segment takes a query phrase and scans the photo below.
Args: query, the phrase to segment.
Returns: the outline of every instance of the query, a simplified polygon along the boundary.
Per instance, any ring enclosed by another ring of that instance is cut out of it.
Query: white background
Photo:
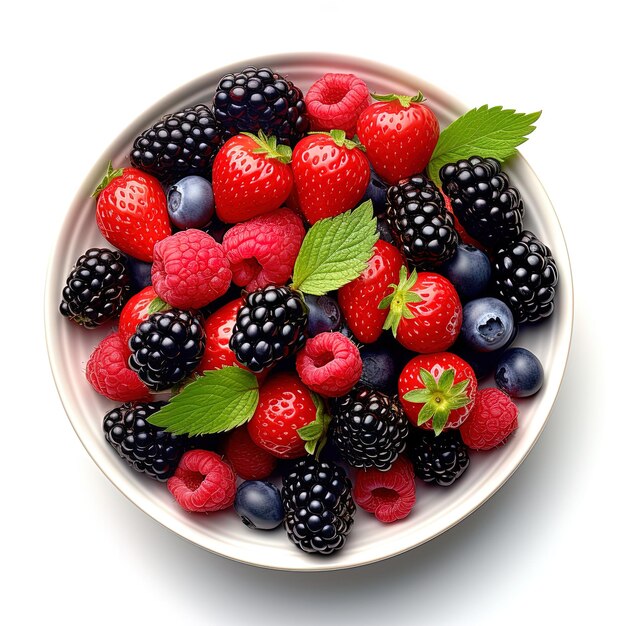
[[[613,3],[484,2],[348,2],[327,1],[109,2],[22,2],[3,11],[0,44],[2,98],[0,124],[2,239],[0,263],[3,307],[0,346],[3,388],[0,498],[3,524],[1,621],[6,624],[30,624],[45,620],[67,624],[292,624],[430,624],[617,623],[623,615],[624,522],[623,515],[625,430],[623,340],[624,124],[624,32]],[[309,50],[354,54],[391,64],[422,77],[471,105],[502,104],[523,111],[544,110],[539,127],[523,150],[552,198],[569,244],[575,280],[576,320],[570,363],[554,411],[537,446],[506,486],[466,521],[425,546],[387,562],[357,570],[329,574],[293,575],[254,569],[210,555],[160,527],[119,494],[94,465],[72,431],[56,393],[47,361],[41,316],[45,270],[56,232],[78,185],[110,141],[143,110],[180,85],[216,67],[258,55]]]

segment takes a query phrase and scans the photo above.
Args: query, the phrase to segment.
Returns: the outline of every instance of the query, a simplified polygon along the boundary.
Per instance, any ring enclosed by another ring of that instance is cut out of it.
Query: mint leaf
[[[312,295],[321,295],[339,288],[358,277],[365,269],[373,251],[373,247],[378,237],[372,203],[368,200],[355,209],[331,218],[322,219],[314,224],[306,235],[295,263],[292,287]]]
[[[428,167],[428,175],[438,185],[442,185],[438,174],[443,165],[473,156],[491,157],[503,161],[517,153],[516,147],[526,141],[528,136],[535,128],[534,124],[541,115],[541,111],[528,114],[519,113],[512,109],[505,109],[501,106],[490,107],[484,105],[467,112],[442,131]]]
[[[241,425],[251,419],[257,407],[259,395],[257,379],[253,374],[236,366],[228,366],[218,370],[206,371],[201,377],[185,386],[183,390],[158,411],[148,418],[149,423],[176,434],[200,435],[223,432]]]

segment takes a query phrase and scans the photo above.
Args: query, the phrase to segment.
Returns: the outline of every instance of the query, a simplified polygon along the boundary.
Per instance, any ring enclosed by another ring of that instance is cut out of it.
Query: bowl
[[[506,164],[507,173],[524,198],[527,208],[526,226],[551,248],[561,274],[554,316],[539,325],[522,328],[514,344],[533,350],[545,368],[545,384],[537,396],[519,401],[519,427],[505,446],[485,453],[473,453],[471,465],[462,480],[445,490],[418,483],[416,506],[407,519],[385,526],[360,509],[344,550],[328,557],[304,554],[291,544],[283,531],[264,532],[247,529],[232,510],[208,515],[188,514],[175,503],[164,485],[130,469],[106,442],[102,430],[102,416],[116,404],[94,393],[84,376],[85,364],[92,350],[111,328],[87,331],[70,323],[57,312],[65,278],[79,255],[90,246],[107,245],[97,229],[94,217],[95,202],[90,196],[111,158],[117,167],[127,164],[133,138],[164,114],[202,102],[209,102],[221,76],[249,65],[270,66],[305,90],[326,71],[352,72],[364,79],[372,92],[413,94],[421,90],[444,127],[469,108],[435,87],[411,75],[368,60],[333,55],[291,54],[253,59],[210,72],[166,96],[124,130],[93,167],[75,197],[60,230],[49,267],[45,298],[45,326],[50,364],[62,403],[75,431],[91,457],[113,484],[140,509],[169,529],[201,547],[225,557],[261,567],[288,570],[333,570],[359,566],[385,559],[419,546],[460,522],[500,489],[528,454],[542,432],[558,392],[566,365],[572,332],[573,316],[572,277],[566,245],[556,214],[543,187],[527,162],[519,155]]]

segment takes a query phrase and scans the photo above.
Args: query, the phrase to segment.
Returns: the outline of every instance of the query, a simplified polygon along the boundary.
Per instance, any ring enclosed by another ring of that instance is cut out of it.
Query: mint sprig
[[[315,420],[297,430],[298,435],[305,443],[305,449],[307,453],[318,457],[321,451],[327,442],[329,426],[332,418],[326,409],[324,402],[316,393],[310,393],[316,407],[316,416]]]
[[[505,109],[501,106],[491,107],[484,105],[467,112],[442,131],[428,166],[428,175],[438,185],[442,184],[438,173],[443,165],[473,156],[492,157],[502,162],[517,153],[516,147],[528,140],[527,136],[535,130],[534,124],[540,117],[541,111],[528,114],[520,113],[512,109]]]
[[[175,434],[199,435],[217,433],[230,430],[245,423],[251,419],[257,407],[259,396],[258,382],[253,374],[236,366],[227,366],[218,370],[206,371],[201,377],[185,386],[182,391],[171,399],[169,403],[148,418],[148,422]]]
[[[304,239],[294,267],[292,288],[313,295],[321,295],[339,288],[358,277],[365,269],[373,251],[373,247],[378,238],[371,199],[367,200],[354,210],[342,213],[334,217],[320,220],[311,227]]]

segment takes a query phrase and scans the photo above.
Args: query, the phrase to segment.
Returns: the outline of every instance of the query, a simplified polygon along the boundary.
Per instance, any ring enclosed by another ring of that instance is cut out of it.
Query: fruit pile
[[[371,94],[363,80],[351,74],[326,73],[305,93],[272,69],[250,67],[222,78],[212,101],[166,115],[134,140],[128,163],[116,170],[111,164],[94,194],[96,225],[113,248],[90,248],[75,262],[62,293],[61,315],[88,329],[117,322],[116,328],[96,346],[85,368],[92,389],[118,404],[103,417],[104,437],[132,469],[164,482],[178,505],[194,514],[233,508],[249,528],[268,530],[282,525],[292,543],[306,552],[330,554],[344,547],[358,506],[386,524],[409,516],[422,489],[449,487],[466,473],[474,453],[503,445],[519,425],[514,399],[538,393],[543,381],[542,364],[528,349],[512,346],[519,325],[539,322],[553,313],[558,270],[549,248],[524,226],[525,203],[501,167],[532,130],[539,115],[485,106],[467,112],[440,133],[439,122],[421,93],[415,96]]]

